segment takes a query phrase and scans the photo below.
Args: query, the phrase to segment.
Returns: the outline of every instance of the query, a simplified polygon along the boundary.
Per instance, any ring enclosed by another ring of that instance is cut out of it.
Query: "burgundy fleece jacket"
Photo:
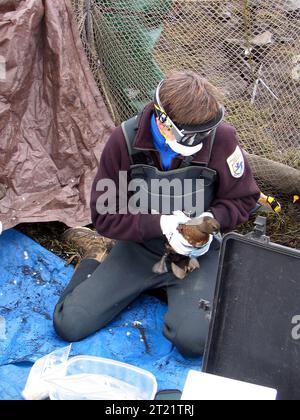
[[[217,172],[219,177],[219,183],[215,198],[210,209],[220,224],[223,232],[231,230],[248,220],[250,211],[254,208],[260,195],[260,191],[254,179],[245,156],[245,170],[243,176],[239,178],[233,178],[227,160],[234,152],[238,144],[235,128],[225,123],[221,123],[217,130],[209,167]],[[110,178],[114,181],[118,190],[119,171],[130,171],[130,160],[121,126],[114,130],[102,153],[99,168],[92,187],[91,200],[91,207],[92,221],[99,234],[109,238],[120,240],[130,240],[138,242],[143,242],[162,235],[160,224],[160,215],[144,214],[131,215],[113,214],[98,214],[96,207],[97,200],[102,193],[95,190],[99,180]],[[152,138],[150,126],[150,121],[153,110],[153,103],[149,103],[145,108],[142,114],[136,136],[134,146],[143,150],[150,150],[158,169],[163,170],[161,166],[159,152],[155,149]],[[209,138],[200,152],[195,155],[193,161],[199,163],[208,163],[209,157]],[[182,156],[174,158],[170,169],[176,169],[181,165]]]

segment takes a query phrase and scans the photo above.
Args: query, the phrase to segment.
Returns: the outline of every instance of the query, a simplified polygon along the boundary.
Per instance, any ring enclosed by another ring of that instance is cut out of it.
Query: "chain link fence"
[[[153,96],[156,85],[169,72],[175,69],[192,69],[224,89],[226,94],[226,120],[236,127],[243,147],[251,156],[251,164],[261,186],[266,192],[290,195],[300,192],[300,138],[299,134],[300,86],[300,0],[230,0],[226,1],[206,0],[72,0],[77,22],[93,74],[104,97],[110,112],[116,124],[138,113]]]

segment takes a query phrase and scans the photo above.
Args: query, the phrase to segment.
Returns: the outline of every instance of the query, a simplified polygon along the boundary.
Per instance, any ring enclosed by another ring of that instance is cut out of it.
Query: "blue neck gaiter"
[[[174,152],[166,142],[166,141],[164,137],[160,132],[156,122],[155,114],[153,114],[151,118],[151,131],[153,139],[154,145],[157,151],[159,151],[161,159],[163,169],[165,170],[169,170],[171,165],[171,163],[174,157],[178,156],[178,153]]]

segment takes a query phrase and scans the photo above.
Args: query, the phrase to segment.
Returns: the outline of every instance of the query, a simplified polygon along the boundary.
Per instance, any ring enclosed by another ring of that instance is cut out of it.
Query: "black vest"
[[[133,146],[140,118],[136,116],[122,123],[122,127],[131,163],[129,174],[133,191],[139,191],[142,198],[136,206],[146,213],[172,214],[173,211],[178,210],[184,211],[188,215],[193,217],[198,216],[204,211],[208,211],[215,196],[218,180],[217,172],[209,168],[208,165],[198,164],[192,161],[193,157],[184,158],[180,167],[174,170],[162,171],[156,168],[150,151],[135,149]],[[215,138],[216,130],[212,135],[209,159],[209,163]]]

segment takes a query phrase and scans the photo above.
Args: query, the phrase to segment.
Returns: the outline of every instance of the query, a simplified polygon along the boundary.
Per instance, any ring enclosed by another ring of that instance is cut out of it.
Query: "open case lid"
[[[278,399],[300,399],[300,325],[300,303],[300,251],[270,243],[261,228],[265,219],[260,217],[257,223],[261,227],[247,237],[234,233],[226,235],[222,243],[217,285],[208,340],[204,358],[204,372],[268,387],[278,389]]]

